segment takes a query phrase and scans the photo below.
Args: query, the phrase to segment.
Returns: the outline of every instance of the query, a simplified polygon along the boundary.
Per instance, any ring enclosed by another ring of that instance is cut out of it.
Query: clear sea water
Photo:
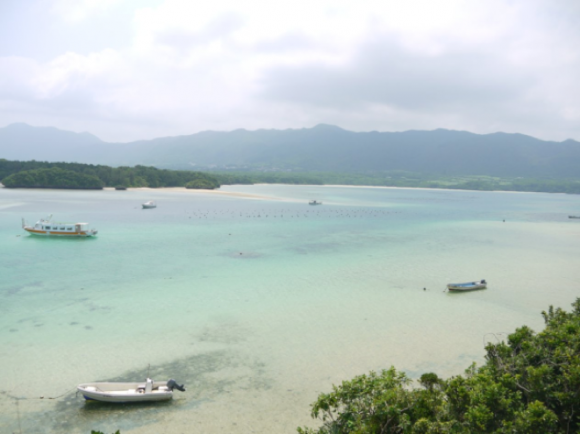
[[[462,373],[472,362],[483,363],[485,342],[501,339],[525,323],[540,332],[544,324],[540,313],[551,305],[567,309],[579,295],[580,221],[567,216],[580,214],[580,197],[572,195],[342,187],[257,185],[222,187],[229,195],[176,190],[76,191],[0,189],[0,433],[89,433],[91,429],[129,433],[293,433],[297,426],[317,424],[310,418],[310,405],[320,393],[356,375],[394,366],[414,379],[427,371],[446,377]],[[151,405],[108,405],[85,402],[74,393],[77,383],[112,380],[141,381],[148,375],[157,380],[174,378],[188,387],[171,402]],[[50,214],[59,221],[85,221],[100,230],[96,239],[50,239],[29,235],[21,229],[21,217],[31,223]],[[486,278],[488,290],[457,294],[445,292],[446,283]],[[157,200],[157,209],[141,210],[141,202]],[[322,200],[322,206],[308,206],[310,199]]]

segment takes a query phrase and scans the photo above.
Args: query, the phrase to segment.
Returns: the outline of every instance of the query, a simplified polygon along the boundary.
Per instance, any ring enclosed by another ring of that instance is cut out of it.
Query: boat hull
[[[486,283],[474,282],[470,282],[466,283],[456,283],[448,284],[447,287],[449,291],[454,291],[458,292],[465,291],[470,291],[477,290],[486,289],[487,285]]]
[[[83,396],[87,400],[114,403],[151,402],[172,400],[173,395],[173,391],[166,386],[166,382],[154,382],[151,391],[146,391],[146,383],[88,383],[79,385],[77,389]]]
[[[22,228],[29,233],[33,235],[44,236],[75,237],[91,237],[96,235],[98,231],[95,229],[91,229],[88,227],[88,223],[56,222],[52,221],[52,214],[48,218],[38,220],[34,226],[27,224],[24,218],[22,220]]]
[[[24,227],[24,230],[33,235],[42,236],[48,236],[71,237],[89,237],[96,236],[97,232],[96,230],[77,232],[70,232],[50,231],[34,229],[29,227]]]

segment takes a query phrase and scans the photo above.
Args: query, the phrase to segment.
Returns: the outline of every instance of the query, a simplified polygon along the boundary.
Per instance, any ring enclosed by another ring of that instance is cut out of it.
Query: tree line
[[[220,183],[216,177],[206,173],[190,171],[178,171],[158,169],[153,167],[142,166],[113,168],[109,166],[59,162],[55,163],[32,161],[10,161],[0,158],[0,181],[7,187],[62,188],[73,188],[88,189],[108,187],[179,187],[213,189],[220,187]]]
[[[49,178],[57,183],[50,184],[50,188],[100,188],[94,178],[100,180],[105,187],[180,187],[212,189],[218,188],[222,185],[263,183],[271,184],[322,185],[348,185],[473,190],[488,191],[514,191],[580,194],[580,181],[576,179],[530,178],[503,178],[480,176],[471,176],[453,177],[402,171],[346,173],[326,172],[251,171],[208,171],[170,170],[138,165],[134,167],[115,167],[76,163],[55,163],[32,161],[11,161],[0,159],[0,180],[6,186],[41,186]],[[38,169],[59,169],[95,178],[78,177],[58,171],[48,172],[36,172]],[[6,178],[21,172],[32,172],[10,179]]]
[[[75,189],[103,189],[104,183],[98,178],[93,176],[62,169],[56,168],[46,168],[31,170],[26,170],[10,175],[2,180],[5,187],[12,188],[52,188]]]

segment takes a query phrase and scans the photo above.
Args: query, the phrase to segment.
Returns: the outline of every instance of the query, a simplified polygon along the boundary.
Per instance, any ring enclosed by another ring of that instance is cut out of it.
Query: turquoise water
[[[461,373],[472,361],[483,362],[483,342],[500,338],[524,323],[539,331],[543,324],[540,312],[551,304],[568,309],[580,292],[577,282],[580,223],[567,215],[580,213],[579,197],[567,195],[337,187],[260,185],[223,187],[221,195],[177,190],[73,191],[0,189],[0,432],[88,432],[92,429],[141,433],[295,432],[296,425],[312,424],[308,405],[334,384],[359,374],[394,366],[415,378],[428,370],[446,376]],[[188,386],[188,391],[161,405],[114,406],[85,404],[74,392],[77,383],[110,380],[143,380],[148,374],[156,379],[174,378]],[[50,214],[60,221],[87,221],[100,232],[96,239],[50,239],[28,235],[20,228],[22,217],[31,223]],[[444,291],[447,282],[483,279],[489,282],[488,290],[454,295]],[[155,199],[157,209],[142,210],[139,203]],[[312,198],[323,202],[322,206],[307,206]]]

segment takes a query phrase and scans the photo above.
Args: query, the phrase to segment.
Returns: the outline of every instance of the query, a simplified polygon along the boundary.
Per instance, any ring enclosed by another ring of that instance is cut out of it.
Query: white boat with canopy
[[[24,218],[22,220],[22,225],[23,229],[30,233],[35,235],[46,236],[81,237],[91,237],[97,235],[98,230],[89,228],[88,223],[75,223],[57,222],[52,220],[52,215],[44,219],[41,219],[33,226],[27,224]]]

